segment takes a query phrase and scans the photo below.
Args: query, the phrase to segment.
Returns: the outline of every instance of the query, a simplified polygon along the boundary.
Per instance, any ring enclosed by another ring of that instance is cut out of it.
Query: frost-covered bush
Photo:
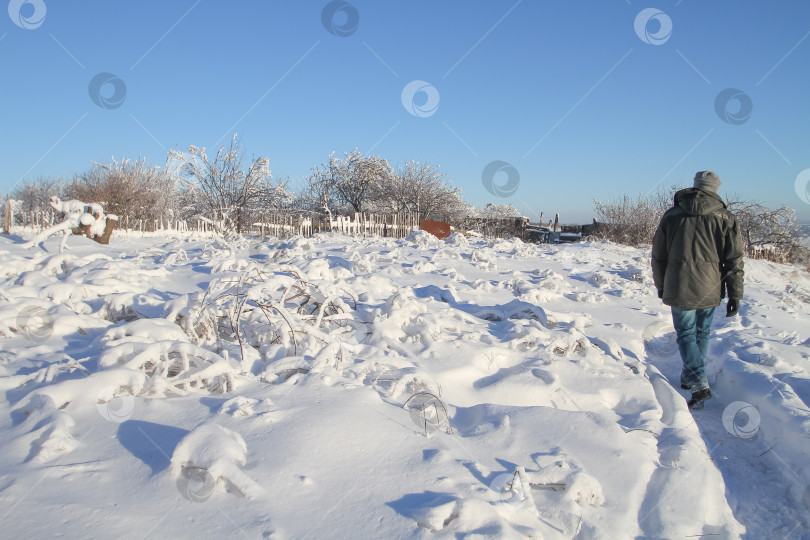
[[[351,323],[356,322],[352,314],[354,301],[345,291],[328,289],[326,285],[319,285],[307,280],[302,270],[292,267],[275,270],[261,269],[251,265],[247,270],[213,281],[206,292],[189,296],[174,305],[169,314],[199,346],[216,347],[224,354],[239,359],[242,375],[256,375],[263,379],[288,376],[295,372],[306,373],[315,365],[340,358],[349,347],[340,343],[340,335],[354,331]]]
[[[65,198],[99,202],[103,201],[106,212],[119,216],[125,222],[130,221],[131,225],[141,220],[150,223],[156,220],[162,222],[180,217],[177,185],[175,180],[166,169],[151,165],[145,159],[133,160],[123,158],[117,161],[113,159],[108,163],[93,163],[90,169],[74,176],[73,180],[64,187]]]
[[[763,251],[778,262],[789,262],[803,264],[810,262],[810,251],[805,244],[807,236],[798,223],[793,210],[786,207],[771,209],[759,203],[743,200],[735,195],[726,197],[728,209],[737,217],[747,255],[752,256]],[[660,190],[652,194],[634,199],[627,195],[605,201],[594,201],[598,225],[594,237],[636,247],[650,245],[661,218],[672,205],[674,194],[678,188],[673,187],[666,191]]]
[[[594,234],[596,238],[636,247],[652,244],[652,240],[662,215],[672,204],[672,196],[660,191],[653,195],[644,196],[640,195],[635,199],[627,195],[605,201],[594,201],[597,221],[599,225]]]

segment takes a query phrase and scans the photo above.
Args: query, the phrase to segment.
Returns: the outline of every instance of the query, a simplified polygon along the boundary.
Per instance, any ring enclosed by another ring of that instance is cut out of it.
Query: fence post
[[[7,235],[11,234],[12,223],[13,219],[13,212],[10,198],[7,196],[5,207],[5,211],[3,223],[3,233]]]

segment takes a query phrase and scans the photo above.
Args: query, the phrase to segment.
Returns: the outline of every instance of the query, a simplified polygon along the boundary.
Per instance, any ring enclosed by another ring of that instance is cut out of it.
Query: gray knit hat
[[[714,193],[717,193],[720,186],[721,182],[717,174],[711,171],[701,171],[696,173],[694,180],[694,187],[697,188]]]

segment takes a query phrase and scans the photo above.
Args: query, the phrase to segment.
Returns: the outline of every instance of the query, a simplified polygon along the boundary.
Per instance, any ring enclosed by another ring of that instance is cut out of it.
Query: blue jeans
[[[672,306],[671,308],[674,327],[676,331],[678,348],[683,362],[683,368],[681,376],[681,384],[689,388],[694,392],[708,388],[704,362],[707,354],[712,321],[715,308],[688,310]]]

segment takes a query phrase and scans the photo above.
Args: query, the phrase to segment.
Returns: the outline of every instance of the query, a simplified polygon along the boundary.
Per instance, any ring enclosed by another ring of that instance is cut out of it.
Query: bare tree
[[[65,189],[66,196],[75,199],[103,204],[107,212],[117,215],[124,219],[143,220],[171,220],[176,215],[176,188],[174,180],[167,170],[148,164],[144,158],[133,160],[123,158],[119,161],[112,159],[110,163],[94,163],[90,170],[75,176],[73,180]]]
[[[299,203],[304,210],[317,214],[322,214],[330,217],[334,214],[341,214],[348,213],[349,209],[348,205],[343,201],[336,187],[331,173],[328,167],[324,168],[316,167],[313,171],[304,181],[303,187],[299,196]]]
[[[409,161],[403,166],[398,168],[395,173],[384,177],[377,186],[373,198],[375,206],[390,212],[398,212],[407,211],[415,213],[422,219],[436,219],[448,205],[456,205],[460,199],[460,189],[453,186],[440,171],[438,166],[434,166],[428,163]]]
[[[273,188],[270,184],[271,174],[268,157],[256,158],[245,167],[245,162],[236,133],[228,146],[220,148],[213,160],[209,158],[204,147],[190,146],[186,152],[171,151],[169,160],[177,167],[184,178],[184,196],[200,202],[201,207],[218,223],[219,232],[234,230],[239,234],[247,228],[252,207],[262,202]]]
[[[52,209],[50,205],[50,198],[53,196],[61,196],[65,187],[63,178],[40,178],[35,181],[26,181],[11,192],[10,197],[17,201],[16,209],[24,215],[30,215],[31,213],[50,212]]]

